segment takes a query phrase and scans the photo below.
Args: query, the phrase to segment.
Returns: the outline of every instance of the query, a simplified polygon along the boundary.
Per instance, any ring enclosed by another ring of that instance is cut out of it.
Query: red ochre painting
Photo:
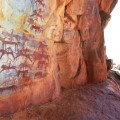
[[[7,87],[14,86],[12,85],[17,85],[19,86],[20,81],[23,79],[28,81],[31,80],[39,79],[44,78],[47,74],[47,69],[49,61],[48,46],[49,41],[44,37],[40,37],[42,36],[45,29],[44,25],[45,23],[45,18],[47,13],[46,10],[46,4],[44,0],[0,0],[0,89]]]

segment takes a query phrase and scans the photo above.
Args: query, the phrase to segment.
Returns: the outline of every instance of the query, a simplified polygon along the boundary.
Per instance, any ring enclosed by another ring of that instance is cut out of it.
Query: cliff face
[[[67,88],[71,88],[88,83],[92,83],[101,82],[107,79],[106,56],[106,49],[104,45],[104,29],[111,18],[110,14],[118,0],[30,0],[18,2],[14,1],[4,1],[0,0],[0,42],[1,53],[0,60],[0,78],[1,76],[0,85],[1,83],[0,92],[0,115],[8,113],[14,112],[32,104],[37,104],[42,102],[46,102],[60,95],[60,87]]]
[[[62,86],[67,88],[75,86],[80,84],[84,84],[86,82],[100,82],[107,79],[106,62],[105,63],[106,54],[106,49],[104,45],[104,29],[110,19],[110,14],[114,7],[117,2],[116,0],[85,0],[70,0],[72,1],[68,1],[65,7],[64,18],[63,34],[62,39],[58,42],[60,43],[55,43],[56,46],[58,66],[59,70],[60,82]]]

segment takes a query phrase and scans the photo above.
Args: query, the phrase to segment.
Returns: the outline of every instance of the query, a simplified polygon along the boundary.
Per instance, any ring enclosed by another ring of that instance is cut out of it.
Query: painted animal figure
[[[16,34],[13,35],[13,37],[18,41],[16,42],[21,42],[19,41],[23,38],[22,37]]]
[[[35,23],[34,19],[30,18],[26,21],[30,24],[27,26],[31,25],[35,24]]]
[[[41,7],[45,7],[44,1],[42,0],[29,0],[31,1],[32,9],[34,10],[35,3],[38,8],[41,4]],[[38,4],[40,5],[37,5]]]
[[[15,59],[13,52],[13,51],[10,47],[4,50],[5,49],[2,49],[0,51],[1,54],[0,59],[4,56],[2,55],[6,55],[4,54],[8,55],[6,56],[10,55]]]
[[[26,42],[29,41],[28,37],[25,36],[27,35],[23,35],[21,41],[22,39],[22,43],[25,45]]]
[[[24,77],[28,74],[28,70],[24,70],[22,71],[23,70],[18,70],[17,73],[17,77],[19,77],[22,73],[23,78]]]
[[[24,48],[20,50],[16,53],[16,57],[14,58],[17,58],[21,56],[23,56],[30,60],[32,63],[32,59],[31,56],[33,55],[26,53],[29,52],[29,49],[25,48],[27,49]]]
[[[11,66],[10,64],[12,63],[9,63],[8,67],[7,65],[3,65],[1,66],[2,70],[1,69],[0,73],[6,70],[8,70],[13,69],[17,71],[16,68],[16,66]]]
[[[40,26],[41,27],[34,19],[30,18],[28,20],[29,25],[36,26]]]
[[[42,60],[42,55],[41,57],[42,54],[38,51],[34,51],[33,56],[33,66],[34,64],[37,60],[39,60],[37,61]]]
[[[41,15],[37,10],[34,10],[32,15],[30,17],[36,16],[40,18],[42,20],[44,20],[43,17],[42,13]]]
[[[10,85],[12,86],[8,86],[0,88],[0,91],[1,93],[5,91],[6,89],[7,91],[10,90],[8,91],[12,90],[13,91],[17,89],[17,86],[15,85]]]
[[[42,7],[45,7],[44,1],[42,0],[35,0],[36,5],[38,3],[40,5],[42,5]]]
[[[19,66],[20,69],[24,68],[22,69],[27,68],[32,69],[32,65],[26,62],[25,63],[21,63]]]
[[[13,29],[11,33],[5,32],[7,31],[2,31],[2,34],[6,37],[13,37]]]
[[[35,30],[35,32],[43,32],[43,30],[40,25],[38,26],[32,25],[31,28],[31,30]]]
[[[3,41],[3,48],[6,49],[6,45],[14,45],[15,47],[16,52],[17,51],[19,43],[15,42],[7,41]]]
[[[13,35],[13,29],[11,33],[10,33],[3,31],[2,33],[5,37],[9,37],[10,38],[6,38],[11,42],[12,42],[13,38],[14,33]]]
[[[45,11],[41,9],[43,8],[40,8],[36,11],[38,11],[38,13],[44,13]]]
[[[36,72],[34,76],[34,78],[37,78],[42,77],[43,73],[40,71],[38,72]]]
[[[15,50],[19,49],[18,48],[19,42],[17,42],[5,41],[5,38],[1,38],[0,36],[0,41],[2,42],[3,48],[4,49],[6,49],[6,46],[9,45],[14,45],[15,46]]]

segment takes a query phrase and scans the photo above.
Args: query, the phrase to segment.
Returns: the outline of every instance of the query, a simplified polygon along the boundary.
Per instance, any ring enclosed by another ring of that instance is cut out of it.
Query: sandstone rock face
[[[56,47],[59,72],[59,80],[62,87],[69,88],[74,87],[74,86],[83,84],[86,82],[100,82],[107,79],[107,74],[106,63],[105,59],[106,49],[104,45],[104,29],[110,19],[110,13],[117,2],[117,0],[106,0],[108,1],[100,0],[101,1],[95,0],[72,0],[66,5],[65,10],[64,23],[63,32],[63,36],[60,43],[56,43],[57,49]]]
[[[118,0],[32,0],[20,1],[19,3],[15,0],[8,1],[4,0],[5,1],[0,0],[0,78],[0,115],[8,113],[14,112],[23,108],[30,105],[48,101],[55,98],[55,97],[59,96],[61,87],[66,88],[71,88],[87,83],[87,82],[94,83],[103,81],[107,79],[107,70],[105,57],[106,51],[104,44],[104,29],[111,18],[110,14]]]

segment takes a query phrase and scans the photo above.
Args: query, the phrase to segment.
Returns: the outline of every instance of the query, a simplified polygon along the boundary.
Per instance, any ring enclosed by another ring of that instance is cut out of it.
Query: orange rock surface
[[[73,88],[77,86],[82,85],[86,83],[94,83],[101,82],[107,79],[106,55],[106,48],[104,45],[104,29],[111,18],[110,14],[118,0],[52,0],[45,0],[48,8],[45,8],[50,12],[45,14],[47,16],[45,20],[45,31],[41,34],[49,40],[48,51],[50,57],[47,70],[48,75],[40,80],[26,81],[23,85],[16,88],[11,88],[7,90],[0,89],[2,91],[0,97],[0,115],[14,112],[22,109],[30,105],[46,102],[55,98],[59,96],[60,92],[60,88]]]

